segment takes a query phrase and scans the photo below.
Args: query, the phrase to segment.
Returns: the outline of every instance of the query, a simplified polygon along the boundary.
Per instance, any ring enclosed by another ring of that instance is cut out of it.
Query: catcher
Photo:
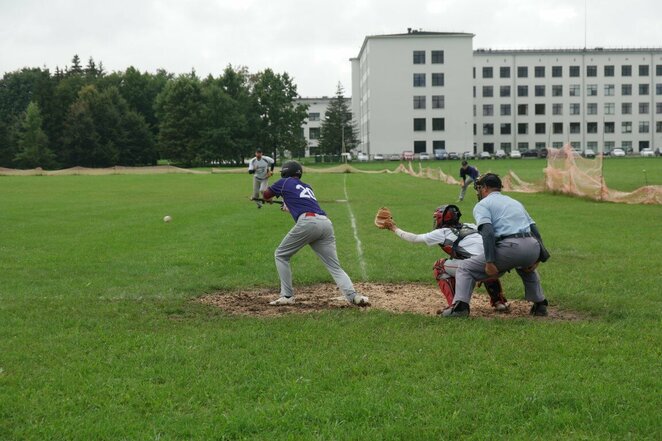
[[[412,243],[424,243],[430,246],[438,245],[451,257],[438,259],[433,266],[433,273],[440,289],[449,307],[453,306],[455,293],[455,276],[459,261],[484,253],[482,237],[474,224],[466,223],[460,223],[461,212],[456,205],[442,205],[433,212],[433,231],[425,234],[416,234],[404,231],[396,226],[389,209],[385,207],[379,209],[375,219],[375,224],[378,228],[391,230],[400,238]],[[498,278],[481,281],[485,286],[490,297],[490,302],[495,311],[504,312],[509,311],[509,305],[503,294],[501,284]]]

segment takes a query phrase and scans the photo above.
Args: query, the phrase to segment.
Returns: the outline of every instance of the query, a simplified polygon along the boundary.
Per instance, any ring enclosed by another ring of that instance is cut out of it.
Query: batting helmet
[[[455,205],[450,204],[448,205],[443,205],[439,207],[434,211],[433,216],[433,228],[436,229],[441,228],[445,226],[454,226],[459,224],[459,220],[461,216],[460,208]]]
[[[294,161],[288,161],[283,164],[281,168],[281,177],[284,178],[291,177],[295,177],[299,178],[302,176],[303,172],[302,166],[298,162]]]

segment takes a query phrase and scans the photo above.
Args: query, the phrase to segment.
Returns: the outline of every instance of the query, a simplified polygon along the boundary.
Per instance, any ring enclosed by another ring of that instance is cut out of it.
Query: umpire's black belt
[[[506,239],[515,238],[522,238],[533,237],[533,235],[529,232],[525,232],[523,233],[519,233],[501,236],[496,240],[499,241]]]

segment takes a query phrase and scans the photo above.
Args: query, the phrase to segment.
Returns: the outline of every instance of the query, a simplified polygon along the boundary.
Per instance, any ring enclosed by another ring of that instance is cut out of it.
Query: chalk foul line
[[[349,199],[347,191],[346,180],[347,174],[344,174],[343,178],[343,183],[345,199],[348,209],[352,228],[354,237],[356,244],[359,261],[361,272],[362,280],[367,280],[367,275],[366,266],[363,254],[362,244],[358,234],[358,230],[355,216],[354,216]]]

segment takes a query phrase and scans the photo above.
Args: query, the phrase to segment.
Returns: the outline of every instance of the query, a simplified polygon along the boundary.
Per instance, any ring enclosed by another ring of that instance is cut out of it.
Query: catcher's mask
[[[481,188],[490,188],[499,191],[502,189],[502,184],[501,180],[497,174],[491,173],[487,173],[479,176],[474,182],[474,188],[476,191],[477,197],[479,201],[482,199],[481,192]]]
[[[288,161],[283,164],[281,168],[281,178],[294,177],[301,178],[303,173],[302,166],[298,162],[294,161]]]
[[[433,228],[436,229],[441,228],[445,226],[454,226],[459,224],[459,220],[461,216],[460,208],[455,205],[450,204],[448,205],[443,205],[439,207],[434,211],[433,216]]]

